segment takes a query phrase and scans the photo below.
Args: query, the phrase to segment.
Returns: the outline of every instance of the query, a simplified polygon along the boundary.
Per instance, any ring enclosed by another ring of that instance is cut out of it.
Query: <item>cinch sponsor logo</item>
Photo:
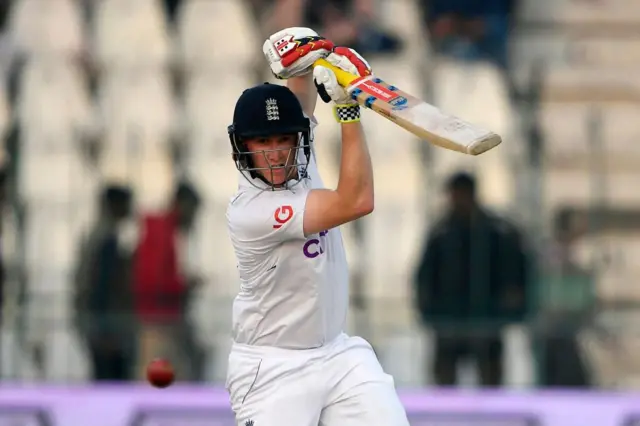
[[[370,80],[363,79],[354,83],[354,87],[360,88],[361,90],[382,100],[387,101],[397,97],[398,95],[383,86],[373,82]]]
[[[328,230],[319,232],[318,238],[314,238],[307,240],[303,247],[303,252],[306,257],[312,259],[317,257],[325,253],[325,244],[326,240],[324,237],[328,234]]]

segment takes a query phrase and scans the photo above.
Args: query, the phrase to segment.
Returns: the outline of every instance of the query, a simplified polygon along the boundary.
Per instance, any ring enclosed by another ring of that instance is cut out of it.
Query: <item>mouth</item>
[[[280,164],[275,164],[272,166],[271,173],[274,179],[277,180],[284,180],[286,176],[286,172],[285,164],[283,163],[278,163]]]

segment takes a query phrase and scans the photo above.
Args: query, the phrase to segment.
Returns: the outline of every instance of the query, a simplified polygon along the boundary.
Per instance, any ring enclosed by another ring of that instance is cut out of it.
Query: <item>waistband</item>
[[[231,353],[236,354],[254,357],[310,357],[323,354],[328,353],[337,346],[346,341],[348,337],[345,333],[341,333],[337,337],[321,346],[316,348],[302,349],[289,349],[270,346],[262,346],[241,344],[235,342],[232,344]]]

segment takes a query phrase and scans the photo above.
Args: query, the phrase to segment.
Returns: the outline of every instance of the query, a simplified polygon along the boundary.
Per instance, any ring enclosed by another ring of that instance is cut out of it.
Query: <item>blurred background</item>
[[[376,74],[407,92],[503,135],[504,144],[480,157],[468,157],[428,145],[369,111],[363,116],[376,172],[376,213],[344,229],[352,276],[352,302],[348,331],[369,339],[399,387],[449,386],[560,387],[631,389],[640,385],[640,287],[636,281],[640,267],[640,84],[640,1],[629,0],[1,0],[0,5],[0,130],[4,142],[1,159],[2,205],[0,376],[6,382],[69,383],[141,381],[148,361],[166,355],[177,367],[179,381],[224,383],[233,296],[237,289],[235,261],[226,230],[225,209],[238,181],[226,132],[236,99],[245,87],[272,79],[260,51],[267,35],[287,26],[310,26],[339,44],[353,47],[369,59]],[[338,181],[339,133],[327,105],[319,105],[316,143],[321,169],[329,186]]]

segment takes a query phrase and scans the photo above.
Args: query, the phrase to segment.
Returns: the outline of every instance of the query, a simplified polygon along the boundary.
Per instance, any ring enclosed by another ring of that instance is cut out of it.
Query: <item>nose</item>
[[[271,164],[276,163],[284,162],[287,158],[288,154],[287,150],[279,149],[281,148],[280,144],[276,141],[272,141],[268,146],[267,158]]]
[[[268,160],[272,163],[277,162],[279,158],[279,151],[277,151],[277,147],[274,145],[270,145],[266,154]]]

